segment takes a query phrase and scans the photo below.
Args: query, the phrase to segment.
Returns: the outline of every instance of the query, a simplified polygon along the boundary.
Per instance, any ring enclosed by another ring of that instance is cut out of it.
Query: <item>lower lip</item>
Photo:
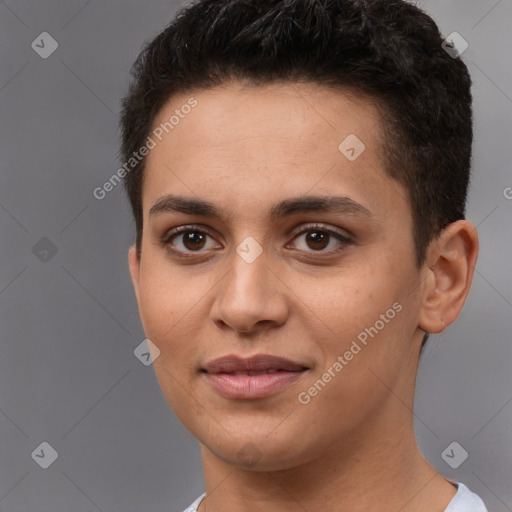
[[[240,399],[254,399],[267,397],[276,394],[297,381],[306,371],[280,371],[272,374],[250,375],[236,375],[223,373],[215,374],[205,373],[206,377],[216,391],[227,398]]]

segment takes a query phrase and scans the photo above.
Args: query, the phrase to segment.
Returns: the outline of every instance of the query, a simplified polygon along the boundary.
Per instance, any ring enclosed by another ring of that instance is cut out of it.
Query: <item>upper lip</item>
[[[214,374],[221,373],[229,373],[249,371],[281,370],[292,371],[299,371],[309,369],[305,365],[291,361],[285,358],[270,355],[263,354],[245,358],[235,355],[230,355],[218,358],[207,363],[203,369],[208,373]]]

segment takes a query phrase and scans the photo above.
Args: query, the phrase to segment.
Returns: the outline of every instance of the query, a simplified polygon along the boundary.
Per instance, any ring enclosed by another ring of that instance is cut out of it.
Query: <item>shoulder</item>
[[[458,482],[453,482],[457,485],[458,489],[456,494],[444,512],[488,512],[481,498],[476,494],[471,491],[468,487],[463,484]],[[199,497],[185,510],[182,512],[197,512],[197,508],[206,495],[204,493]]]
[[[453,482],[458,488],[457,492],[444,512],[488,512],[484,503],[480,497],[463,484],[459,482]]]
[[[197,509],[199,505],[204,498],[205,497],[205,493],[204,493],[199,497],[186,509],[182,512],[197,512]]]

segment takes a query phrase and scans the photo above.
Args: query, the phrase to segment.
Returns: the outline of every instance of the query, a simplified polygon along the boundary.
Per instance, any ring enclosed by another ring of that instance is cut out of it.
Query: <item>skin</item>
[[[457,490],[423,458],[415,440],[412,410],[420,347],[424,332],[440,333],[458,317],[469,291],[479,246],[476,229],[468,220],[452,223],[429,245],[426,263],[418,269],[414,259],[411,208],[406,189],[386,175],[381,150],[381,122],[377,108],[363,97],[310,84],[277,84],[257,88],[234,83],[172,97],[156,117],[154,127],[166,120],[193,95],[199,104],[148,154],[143,190],[143,232],[141,261],[132,246],[129,251],[129,265],[145,335],[161,350],[153,365],[164,396],[181,422],[200,441],[207,496],[198,509],[202,512],[263,511],[398,512],[443,512]],[[263,353],[285,357],[309,367],[295,384],[270,397],[254,400],[231,400],[216,393],[200,370],[206,362],[233,353],[246,357]],[[267,212],[275,202],[303,195],[348,197],[371,211],[370,217],[355,213],[302,212],[274,221]],[[298,394],[309,389],[365,329],[374,325],[396,302],[403,307],[308,404],[299,403]],[[149,215],[150,208],[167,193],[211,201],[226,213],[223,219],[173,212]],[[179,234],[165,248],[160,241],[175,227],[196,224],[209,235],[191,245]],[[355,161],[349,161],[337,147],[350,134],[355,134],[367,147]],[[263,252],[250,264],[235,251],[248,236],[256,240]],[[327,228],[351,238],[350,244],[324,234]],[[323,245],[309,238],[319,231],[328,237]],[[171,247],[193,257],[185,260],[173,255]],[[253,454],[252,464],[238,455],[248,451]],[[321,223],[320,228],[306,230],[308,223]]]

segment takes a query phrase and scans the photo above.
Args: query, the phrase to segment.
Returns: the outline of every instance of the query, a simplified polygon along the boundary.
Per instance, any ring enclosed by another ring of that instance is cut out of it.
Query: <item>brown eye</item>
[[[182,234],[183,238],[182,237],[183,245],[188,249],[194,251],[203,248],[206,238],[205,234],[195,231],[190,231]]]
[[[331,254],[343,249],[346,246],[352,243],[352,241],[349,237],[331,229],[328,229],[321,225],[309,225],[295,236],[294,240],[300,240],[303,236],[303,243],[298,245],[300,250],[307,252],[318,252],[327,254]]]
[[[214,240],[208,233],[203,230],[188,226],[182,226],[167,234],[161,241],[162,245],[174,253],[186,257],[191,254],[196,253],[203,253],[215,247],[215,243],[211,243],[211,247],[208,247],[208,239]]]
[[[331,236],[327,233],[319,231],[309,231],[306,237],[306,242],[308,246],[315,250],[323,250],[328,244],[329,240]]]

